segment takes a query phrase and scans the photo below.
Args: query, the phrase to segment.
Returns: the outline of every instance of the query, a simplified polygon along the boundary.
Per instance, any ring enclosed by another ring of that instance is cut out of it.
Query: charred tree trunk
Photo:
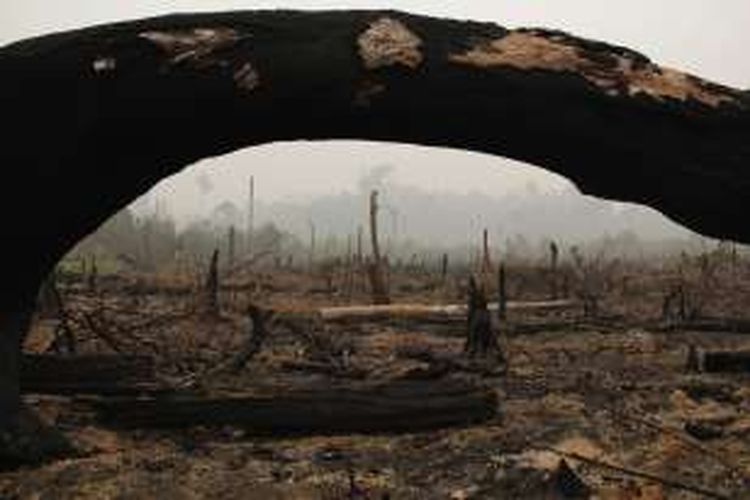
[[[550,252],[550,266],[549,270],[550,274],[550,296],[551,300],[556,300],[559,298],[558,281],[558,269],[559,249],[556,243],[552,241],[549,246]]]
[[[254,176],[251,176],[249,183],[249,190],[247,230],[246,253],[252,256],[255,251],[254,240],[255,225],[254,221],[255,217],[255,185]]]
[[[227,268],[231,273],[235,265],[236,247],[236,230],[234,225],[232,225],[229,230],[228,237],[227,267]]]
[[[219,250],[215,249],[212,255],[206,280],[204,292],[205,294],[205,313],[212,316],[217,316],[220,314],[219,295],[219,273],[218,269],[219,255]]]
[[[446,283],[448,274],[449,261],[449,257],[447,253],[442,254],[441,265],[441,282],[443,285]]]
[[[87,280],[88,284],[88,288],[90,293],[95,294],[98,288],[98,269],[96,255],[92,255],[91,259],[91,263]]]
[[[378,192],[374,189],[370,195],[370,229],[373,258],[369,271],[374,304],[389,304],[390,300],[388,294],[384,272],[383,261],[380,251],[378,235]]]
[[[130,395],[154,391],[157,387],[154,359],[147,356],[121,355],[74,355],[70,356],[27,354],[21,358],[21,391],[25,393],[48,394],[75,394]]]
[[[470,357],[476,355],[485,356],[491,351],[497,351],[497,340],[494,329],[492,327],[491,316],[489,311],[484,288],[477,285],[476,279],[472,276],[469,281],[468,300],[467,323],[467,338],[464,350]]]
[[[231,372],[239,372],[261,351],[262,347],[270,333],[267,325],[268,321],[273,315],[273,311],[265,311],[256,306],[251,304],[249,307],[248,313],[250,320],[250,328],[248,334],[247,342],[240,352],[231,362],[228,368]]]
[[[357,389],[336,389],[322,388],[265,398],[261,397],[206,399],[191,397],[160,399],[140,399],[101,401],[97,405],[101,421],[114,426],[129,428],[181,428],[202,425],[213,426],[238,425],[257,435],[320,434],[345,434],[367,432],[411,432],[437,429],[450,426],[475,424],[492,418],[497,413],[497,396],[493,390],[448,380],[434,382],[414,381],[402,381],[380,386]]]
[[[17,421],[21,407],[20,390],[19,382],[21,349],[24,335],[30,325],[32,310],[30,309],[19,311],[4,311],[0,316],[0,429],[6,429]]]
[[[11,469],[21,466],[37,464],[47,458],[69,453],[71,448],[65,439],[55,431],[46,427],[38,418],[27,410],[22,402],[20,388],[21,348],[31,320],[34,293],[28,295],[25,307],[23,302],[12,307],[0,307],[0,470]]]
[[[481,271],[484,278],[493,274],[492,270],[492,266],[490,254],[489,241],[489,234],[487,229],[483,229],[483,234],[482,264]]]
[[[507,293],[505,264],[500,264],[498,271],[498,319],[500,322],[507,320],[507,304],[508,300]]]

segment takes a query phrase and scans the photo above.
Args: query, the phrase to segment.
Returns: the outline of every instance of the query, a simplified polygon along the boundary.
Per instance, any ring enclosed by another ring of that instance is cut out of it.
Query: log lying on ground
[[[97,402],[95,406],[101,422],[115,427],[136,428],[179,428],[195,426],[217,426],[230,425],[244,428],[252,434],[265,435],[296,434],[342,434],[366,432],[411,432],[478,423],[494,417],[497,410],[497,396],[493,390],[455,381],[446,380],[436,382],[414,381],[401,381],[380,386],[357,389],[341,389],[325,388],[300,391],[273,397],[239,397],[207,399],[189,396],[169,398],[122,398]]]
[[[706,332],[711,333],[715,332],[720,333],[732,333],[745,334],[750,333],[750,319],[740,318],[699,318],[699,319],[671,322],[664,324],[655,325],[652,329],[656,331],[672,332],[673,331],[685,331]]]
[[[86,355],[64,356],[37,354],[27,354],[22,357],[21,370],[21,392],[26,393],[51,394],[97,394],[114,395],[135,394],[157,390],[155,368],[153,358],[146,356],[122,355]]]
[[[423,318],[427,320],[437,319],[459,318],[464,322],[467,315],[467,304],[438,305],[418,304],[391,304],[389,305],[360,305],[322,308],[318,310],[322,319],[326,321],[371,320],[399,318]],[[580,307],[580,302],[568,300],[551,301],[507,302],[507,309],[511,311],[552,310],[568,309]],[[487,309],[497,311],[498,303],[489,303]]]
[[[701,366],[703,371],[711,373],[725,372],[728,373],[750,373],[750,351],[706,351],[701,354]]]

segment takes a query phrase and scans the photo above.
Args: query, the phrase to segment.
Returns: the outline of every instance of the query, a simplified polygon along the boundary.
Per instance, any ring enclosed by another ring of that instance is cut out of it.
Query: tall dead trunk
[[[559,298],[558,283],[558,271],[559,249],[556,243],[552,241],[549,246],[550,250],[550,289],[550,299],[555,300]]]
[[[370,197],[370,228],[373,258],[369,272],[372,287],[373,301],[376,304],[386,304],[390,303],[384,274],[383,261],[380,252],[378,236],[378,190],[372,190]]]
[[[488,353],[498,351],[497,339],[496,334],[492,327],[491,316],[489,310],[484,287],[478,284],[473,276],[469,280],[468,300],[467,323],[468,330],[464,351],[471,356],[479,355],[485,357]]]
[[[505,264],[500,264],[498,271],[498,321],[505,321],[507,318],[507,296],[506,279],[506,275]]]
[[[233,268],[235,263],[236,247],[236,230],[234,225],[232,225],[229,230],[228,237],[228,242],[227,265],[227,269],[231,272]]]
[[[309,223],[310,229],[310,235],[309,254],[308,261],[309,259],[308,268],[309,272],[312,273],[314,272],[315,261],[316,241],[316,229],[315,225],[312,221]]]
[[[492,267],[490,255],[489,240],[489,234],[487,229],[483,229],[483,235],[482,264],[481,271],[483,276],[487,276],[492,274]]]
[[[449,262],[449,258],[447,253],[442,254],[441,265],[441,283],[445,285],[447,278]]]
[[[205,286],[205,305],[206,313],[210,315],[219,316],[219,274],[218,269],[219,251],[217,248],[213,253],[210,264]]]
[[[254,176],[251,176],[249,183],[248,215],[247,224],[247,247],[246,249],[248,254],[252,254],[255,250],[254,245],[254,229],[255,207],[255,187]]]

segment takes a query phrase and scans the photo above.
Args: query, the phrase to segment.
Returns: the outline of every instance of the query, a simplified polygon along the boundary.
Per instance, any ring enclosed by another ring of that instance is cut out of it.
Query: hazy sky
[[[94,24],[177,12],[273,8],[317,9],[346,8],[392,8],[439,16],[494,21],[510,27],[535,25],[566,30],[579,35],[625,45],[645,53],[659,63],[683,69],[722,83],[750,89],[750,58],[747,53],[750,42],[750,0],[493,0],[444,2],[423,0],[377,1],[332,1],[150,0],[1,0],[0,5],[0,44],[44,33]],[[421,185],[439,191],[478,191],[491,194],[524,188],[532,181],[543,191],[566,185],[559,177],[505,160],[481,155],[404,146],[354,143],[277,145],[247,150],[203,163],[160,185],[159,190],[173,211],[179,214],[200,212],[220,197],[242,199],[248,174],[256,175],[259,198],[266,200],[278,200],[354,189],[358,178],[368,169],[383,164],[393,165],[395,180],[405,184]]]

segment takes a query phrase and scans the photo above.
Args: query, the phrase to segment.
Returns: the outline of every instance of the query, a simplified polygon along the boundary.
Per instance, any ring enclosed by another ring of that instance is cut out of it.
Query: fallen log
[[[124,355],[85,355],[63,356],[40,354],[26,354],[22,357],[21,368],[21,392],[26,393],[49,394],[93,394],[116,395],[135,394],[157,390],[155,368],[153,358],[146,356]]]
[[[186,396],[163,398],[121,398],[104,400],[93,403],[101,423],[122,428],[182,428],[196,426],[239,426],[256,435],[284,435],[288,434],[327,435],[375,432],[382,433],[411,432],[478,423],[494,417],[497,410],[497,395],[493,390],[448,380],[444,381],[401,381],[385,385],[351,389],[322,388],[300,391],[272,397],[228,397],[207,399],[195,396]]]
[[[322,308],[317,311],[324,321],[369,320],[400,318],[424,318],[428,320],[460,318],[464,323],[468,310],[467,304],[432,305],[424,304],[390,304],[388,305],[358,305]],[[577,301],[567,300],[558,300],[554,301],[532,301],[528,302],[518,301],[507,302],[507,309],[511,311],[556,310],[575,308],[581,306]],[[489,311],[498,311],[498,303],[489,303],[487,307]]]
[[[725,372],[726,373],[739,373],[750,372],[750,351],[704,351],[702,354],[702,367],[704,372],[713,373]]]
[[[743,334],[750,333],[750,319],[738,318],[702,318],[698,319],[674,322],[670,322],[665,324],[655,325],[653,329],[656,331],[670,332],[677,331],[688,331],[714,333],[732,333]]]

